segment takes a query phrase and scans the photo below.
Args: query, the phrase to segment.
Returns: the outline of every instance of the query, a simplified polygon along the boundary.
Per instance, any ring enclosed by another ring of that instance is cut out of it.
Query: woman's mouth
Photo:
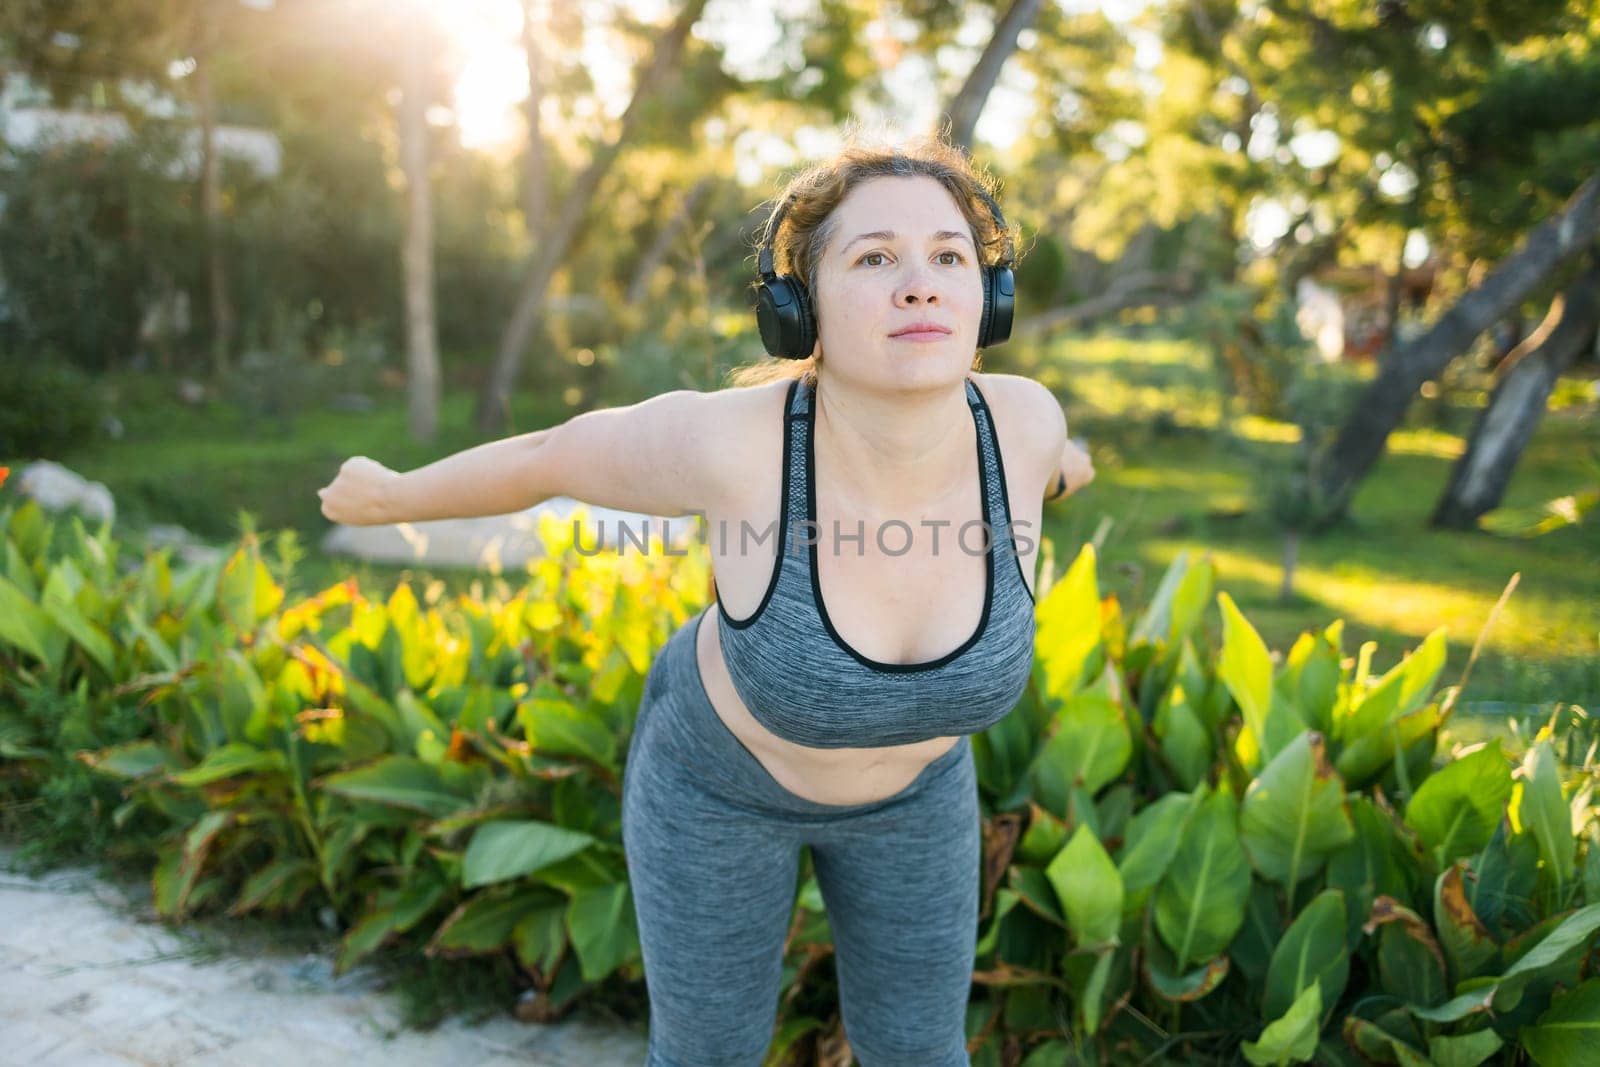
[[[931,326],[925,330],[905,330],[900,333],[890,334],[890,341],[943,341],[950,336],[950,330],[940,330],[935,326]]]

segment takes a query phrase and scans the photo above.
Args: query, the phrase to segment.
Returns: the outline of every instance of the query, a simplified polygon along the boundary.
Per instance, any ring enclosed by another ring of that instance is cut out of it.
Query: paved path
[[[137,1065],[360,1067],[469,1064],[475,1067],[637,1067],[644,1061],[644,1029],[575,1021],[551,1025],[523,1024],[508,1014],[476,1024],[455,1018],[428,1032],[403,1029],[396,995],[382,992],[376,970],[360,966],[334,979],[330,959],[262,943],[241,924],[221,920],[172,929],[154,920],[143,886],[120,886],[81,868],[63,868],[34,878],[20,871],[11,845],[0,840],[0,1064],[83,1067]]]

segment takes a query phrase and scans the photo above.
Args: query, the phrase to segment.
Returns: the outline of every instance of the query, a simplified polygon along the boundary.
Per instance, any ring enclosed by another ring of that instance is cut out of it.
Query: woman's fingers
[[[387,489],[396,472],[362,455],[345,460],[331,484],[318,490],[322,513],[331,521],[352,525],[374,525],[392,521],[386,514]]]

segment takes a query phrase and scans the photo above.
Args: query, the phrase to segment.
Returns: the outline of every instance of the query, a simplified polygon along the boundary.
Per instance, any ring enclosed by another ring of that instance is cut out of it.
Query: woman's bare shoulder
[[[716,481],[732,494],[745,494],[755,482],[775,478],[779,462],[775,450],[780,446],[784,423],[784,405],[792,379],[780,379],[753,385],[728,387],[704,393],[709,425],[702,429],[709,437],[708,462],[717,465]]]
[[[993,412],[1002,451],[1009,456],[1016,453],[1027,471],[1027,481],[1042,483],[1054,474],[1066,438],[1065,417],[1059,400],[1047,386],[1033,378],[1015,374],[973,372],[973,376]],[[1014,464],[1007,462],[1008,472]]]

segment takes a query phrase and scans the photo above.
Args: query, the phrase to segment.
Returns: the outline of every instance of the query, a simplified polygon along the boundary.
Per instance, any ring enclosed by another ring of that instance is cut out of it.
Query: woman
[[[833,936],[845,1033],[863,1067],[947,1067],[968,1064],[963,1026],[975,952],[980,864],[978,797],[969,737],[1006,715],[1026,686],[1034,651],[1033,542],[1012,529],[1037,525],[1042,499],[1068,495],[1094,477],[1087,455],[1068,439],[1062,410],[1048,389],[1025,377],[974,373],[979,346],[1005,339],[1011,308],[998,282],[1013,243],[986,184],[960,150],[937,138],[895,150],[852,146],[792,179],[768,223],[760,303],[763,342],[781,358],[744,369],[728,390],[670,392],[624,408],[589,411],[551,429],[481,445],[402,476],[357,456],[321,494],[328,518],[358,524],[513,512],[561,493],[598,505],[659,515],[701,514],[708,523],[716,602],[672,635],[649,671],[624,773],[623,832],[651,1006],[648,1067],[758,1066],[773,1035],[785,938],[796,895],[800,846],[809,846]]]

